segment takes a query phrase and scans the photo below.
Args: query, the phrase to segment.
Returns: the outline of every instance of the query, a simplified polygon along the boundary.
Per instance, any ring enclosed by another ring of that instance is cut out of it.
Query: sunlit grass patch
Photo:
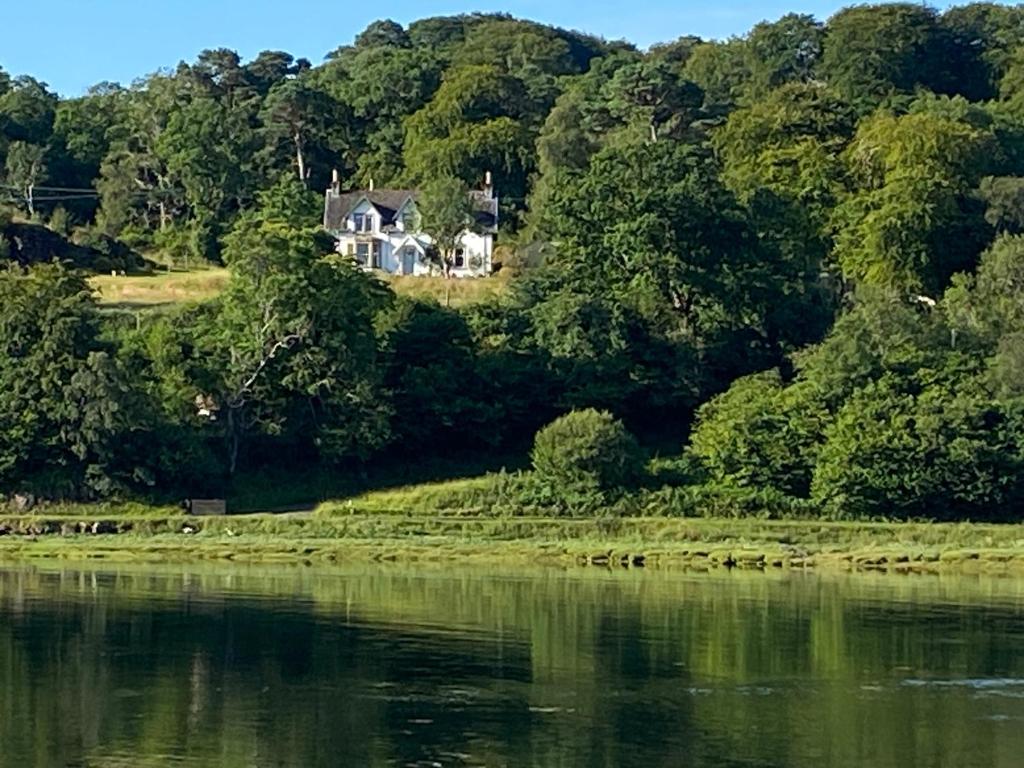
[[[228,283],[229,271],[223,267],[185,272],[168,272],[160,271],[147,275],[96,275],[89,279],[100,303],[105,305],[144,306],[206,301],[217,296]]]
[[[499,275],[489,277],[478,278],[446,279],[442,277],[413,276],[390,276],[386,279],[396,294],[422,300],[432,300],[444,306],[459,307],[489,301],[503,294],[507,289],[509,280]]]

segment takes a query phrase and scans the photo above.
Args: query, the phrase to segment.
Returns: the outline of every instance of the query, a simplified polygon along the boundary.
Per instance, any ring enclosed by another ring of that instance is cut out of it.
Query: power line
[[[96,190],[89,188],[54,187],[44,186],[37,186],[33,185],[32,189],[35,192],[73,193],[91,196],[100,196]],[[19,192],[24,192],[27,187],[7,184],[0,184],[0,187]]]

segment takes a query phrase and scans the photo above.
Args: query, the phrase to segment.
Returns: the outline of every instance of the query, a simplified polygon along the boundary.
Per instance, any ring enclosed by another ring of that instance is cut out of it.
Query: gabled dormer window
[[[357,213],[353,215],[354,229],[357,232],[364,233],[373,231],[373,215],[368,213]]]

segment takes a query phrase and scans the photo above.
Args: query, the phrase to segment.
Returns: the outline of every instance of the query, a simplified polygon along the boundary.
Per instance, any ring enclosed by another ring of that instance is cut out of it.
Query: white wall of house
[[[414,214],[414,206],[407,204],[401,209],[395,223],[386,230],[381,230],[381,215],[369,201],[364,200],[353,209],[346,222],[348,229],[337,234],[337,249],[340,253],[352,255],[364,269],[378,269],[390,274],[435,275],[441,274],[441,270],[425,258],[424,252],[433,241],[427,234],[407,231],[405,213]],[[459,278],[488,276],[492,271],[493,234],[466,231],[462,236],[459,249],[456,253],[452,275]]]

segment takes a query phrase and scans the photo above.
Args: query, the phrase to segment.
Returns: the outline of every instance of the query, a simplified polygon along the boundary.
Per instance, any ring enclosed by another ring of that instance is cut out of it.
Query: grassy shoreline
[[[882,570],[898,572],[928,572],[946,570],[1024,574],[1024,525],[929,523],[872,523],[700,518],[633,518],[487,517],[479,515],[384,513],[355,507],[342,514],[265,514],[196,518],[165,509],[119,513],[118,507],[101,507],[94,510],[74,509],[62,514],[0,514],[0,560],[105,560],[119,562],[191,561],[288,562],[306,564],[377,561],[504,563],[545,563],[563,566],[644,567]]]

